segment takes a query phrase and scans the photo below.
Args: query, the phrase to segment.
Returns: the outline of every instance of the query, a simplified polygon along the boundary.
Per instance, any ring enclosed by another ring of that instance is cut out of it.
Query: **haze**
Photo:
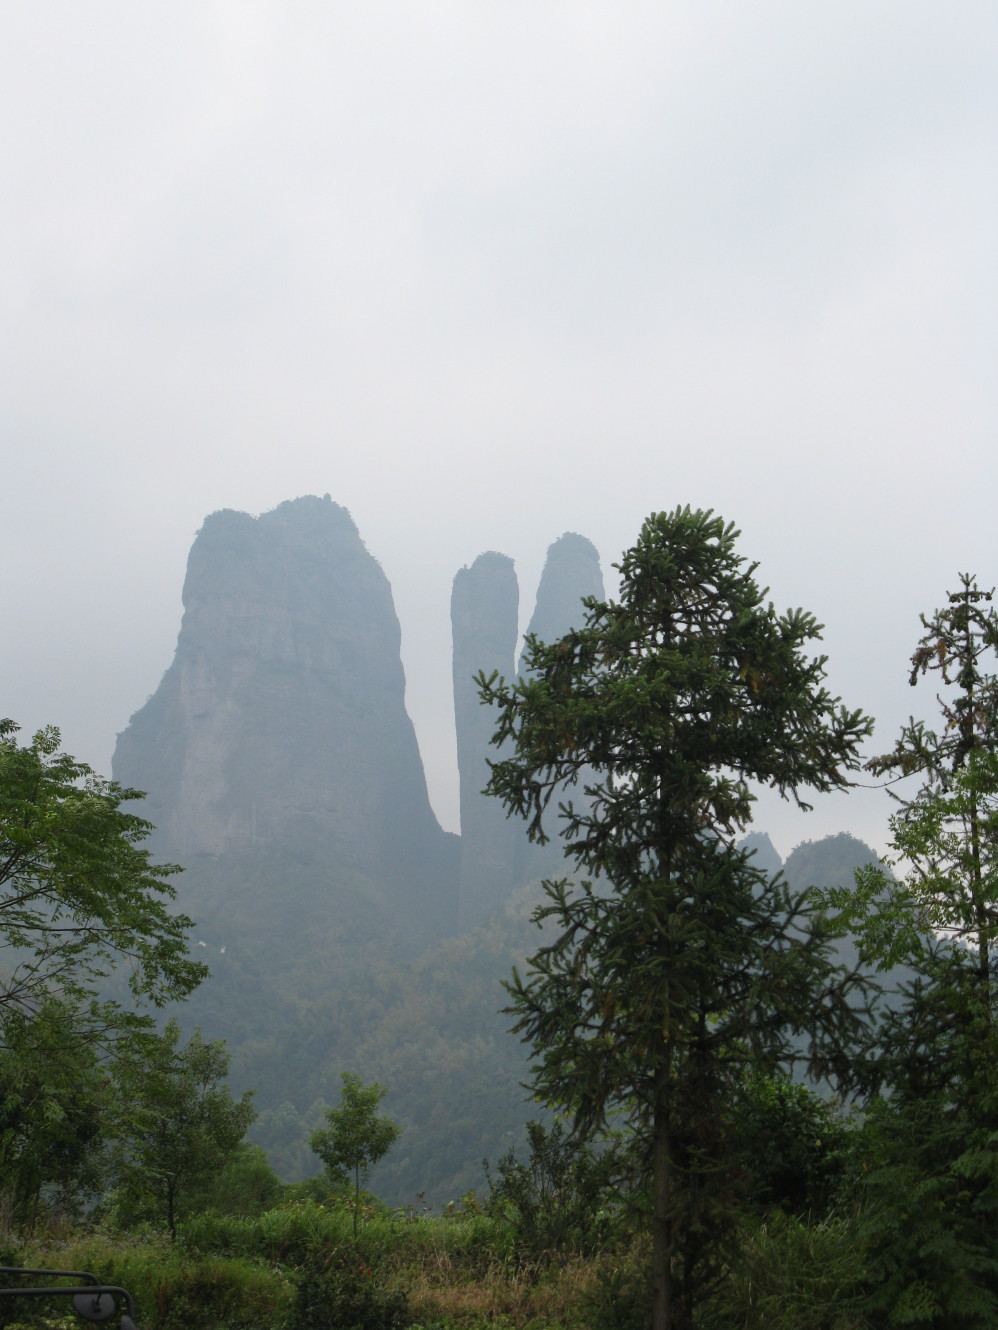
[[[450,679],[449,597],[454,572],[490,547],[516,559],[525,625],[548,543],[572,529],[598,546],[606,576],[648,512],[690,502],[734,519],[778,607],[805,605],[824,622],[832,689],[878,718],[872,752],[888,749],[908,712],[932,713],[931,690],[908,691],[906,667],[920,624],[964,569],[998,582],[995,540],[998,162],[998,10],[988,3],[521,4],[58,3],[22,0],[0,8],[0,270],[3,356],[0,711],[31,729],[57,723],[67,749],[107,773],[116,735],[156,686],[176,645],[186,553],[205,515],[221,506],[260,512],[298,494],[327,492],[347,508],[390,579],[401,623],[408,696],[438,817],[456,830],[457,786]],[[765,799],[757,817],[784,856],[797,841],[846,829],[882,849],[889,809],[882,792],[860,791],[824,800],[807,820]]]

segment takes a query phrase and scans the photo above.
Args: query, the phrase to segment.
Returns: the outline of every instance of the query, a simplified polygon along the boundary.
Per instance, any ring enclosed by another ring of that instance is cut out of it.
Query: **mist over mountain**
[[[528,1053],[506,1027],[502,981],[539,943],[530,915],[540,896],[539,878],[561,873],[564,854],[555,823],[547,846],[529,845],[522,825],[484,794],[494,719],[480,704],[473,680],[479,669],[515,678],[519,589],[512,559],[492,550],[455,575],[451,604],[454,702],[461,795],[461,837],[443,832],[432,812],[413,726],[406,711],[399,625],[388,581],[347,511],[327,498],[298,498],[258,517],[227,510],[208,516],[190,549],[176,653],[154,693],[119,737],[113,764],[115,780],[148,793],[139,811],[156,826],[152,846],[156,858],[181,863],[177,905],[196,920],[192,943],[213,973],[175,1015],[229,1045],[234,1090],[255,1089],[260,1119],[251,1132],[288,1178],[318,1170],[307,1141],[348,1070],[388,1087],[386,1106],[404,1126],[403,1144],[373,1173],[372,1184],[390,1202],[443,1201],[481,1184],[481,1163],[522,1142],[524,1122],[542,1111],[525,1096]],[[585,537],[568,532],[550,546],[528,630],[549,641],[584,622],[583,597],[604,595],[598,553]],[[784,869],[791,881],[837,884],[874,853],[849,836],[795,849]],[[767,873],[783,867],[767,835],[747,838]]]

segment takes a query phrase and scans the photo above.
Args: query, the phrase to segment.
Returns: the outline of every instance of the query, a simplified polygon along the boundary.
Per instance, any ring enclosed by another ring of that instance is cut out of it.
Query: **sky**
[[[515,558],[525,626],[548,544],[569,529],[590,537],[607,576],[648,513],[691,503],[733,520],[778,609],[803,605],[822,621],[831,689],[878,720],[869,753],[887,751],[908,714],[933,714],[932,685],[909,690],[906,671],[923,612],[942,604],[963,570],[998,583],[994,512],[998,477],[998,6],[855,0],[595,4],[584,0],[268,3],[252,0],[0,0],[0,710],[25,728],[58,724],[66,749],[108,775],[116,736],[157,686],[175,651],[187,551],[206,514],[223,507],[259,513],[304,493],[326,494],[348,509],[391,583],[401,624],[407,695],[438,817],[458,829],[448,606],[453,575],[487,548]],[[824,797],[806,818],[765,795],[756,818],[784,856],[798,842],[847,829],[883,851],[890,807],[882,790]]]

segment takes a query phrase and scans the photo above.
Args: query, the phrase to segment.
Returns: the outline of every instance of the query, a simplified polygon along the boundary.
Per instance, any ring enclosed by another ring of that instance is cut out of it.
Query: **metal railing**
[[[7,1280],[13,1277],[47,1280],[54,1279],[67,1279],[76,1281],[69,1285],[34,1286],[8,1285],[0,1286],[0,1330],[8,1319],[3,1310],[5,1300],[70,1297],[76,1314],[91,1322],[106,1322],[115,1315],[119,1302],[124,1302],[125,1308],[120,1320],[120,1330],[136,1330],[134,1301],[130,1292],[120,1287],[103,1283],[91,1272],[0,1266],[0,1278]]]

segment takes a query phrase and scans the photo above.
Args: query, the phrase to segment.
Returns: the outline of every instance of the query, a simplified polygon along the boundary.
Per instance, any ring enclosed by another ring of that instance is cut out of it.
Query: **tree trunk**
[[[670,1209],[672,1180],[671,1171],[671,1141],[669,1107],[669,1090],[670,1058],[666,1055],[656,1073],[652,1158],[653,1164],[653,1218],[652,1223],[653,1245],[653,1283],[652,1330],[672,1330],[672,1267],[673,1244],[671,1240]]]

